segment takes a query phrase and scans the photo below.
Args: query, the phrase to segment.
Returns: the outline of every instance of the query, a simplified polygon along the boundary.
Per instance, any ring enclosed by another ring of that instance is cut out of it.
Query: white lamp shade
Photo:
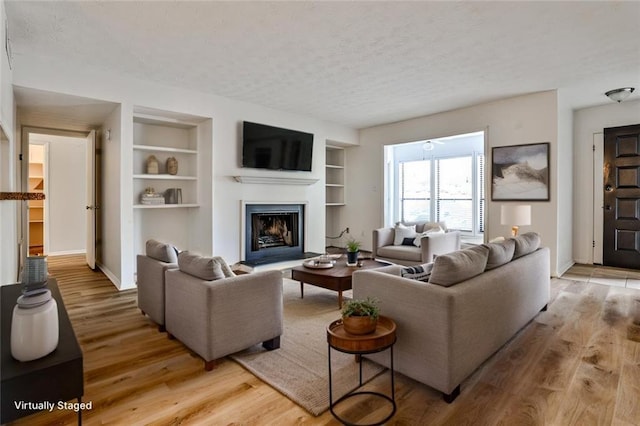
[[[501,225],[513,225],[518,226],[531,224],[531,205],[513,205],[510,204],[506,205],[501,205]]]

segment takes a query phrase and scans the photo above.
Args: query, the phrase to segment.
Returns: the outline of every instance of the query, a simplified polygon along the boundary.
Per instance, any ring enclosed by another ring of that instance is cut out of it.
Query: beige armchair
[[[146,255],[137,255],[137,271],[138,307],[142,312],[143,315],[148,315],[158,326],[159,331],[165,331],[165,292],[164,288],[165,278],[165,271],[169,269],[174,269],[178,267],[177,260],[177,253],[175,249],[172,245],[163,243],[155,240],[150,240],[146,242]]]
[[[373,258],[407,266],[416,265],[432,262],[435,255],[439,255],[449,253],[461,249],[461,235],[459,231],[453,231],[441,233],[430,233],[419,237],[420,243],[419,247],[414,244],[393,244],[398,242],[396,235],[396,229],[392,227],[388,227],[373,230],[372,253]],[[414,225],[416,234],[422,234],[426,232],[430,229],[439,229],[446,230],[444,223],[420,222],[405,224],[409,226]]]
[[[268,271],[239,275],[235,275],[220,257],[204,257],[184,252],[178,256],[179,269],[167,271],[165,288],[166,298],[166,328],[170,338],[176,338],[204,359],[206,371],[215,368],[215,360],[260,343],[267,349],[271,350],[279,348],[283,327],[283,300],[282,296],[283,278],[281,271]]]

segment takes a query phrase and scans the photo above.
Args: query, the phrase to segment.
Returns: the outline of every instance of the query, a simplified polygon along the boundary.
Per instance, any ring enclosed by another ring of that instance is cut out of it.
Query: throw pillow
[[[413,279],[421,281],[428,281],[432,271],[433,267],[433,263],[429,263],[410,267],[406,267],[401,269],[401,276],[405,278]]]
[[[513,259],[516,259],[523,256],[533,252],[539,248],[541,240],[539,234],[534,232],[529,232],[513,238],[515,242],[515,249]]]
[[[405,238],[415,238],[416,234],[415,225],[407,226],[399,223],[395,226],[394,245],[401,245]]]
[[[410,237],[408,238],[404,238],[401,245],[409,246],[413,246],[414,244],[414,238]]]
[[[413,240],[413,244],[417,247],[421,247],[421,242],[423,237],[426,237],[430,235],[437,234],[443,234],[446,232],[439,226],[436,227],[425,231],[424,231],[416,236]]]
[[[222,268],[219,262],[216,258],[203,257],[199,255],[190,253],[185,251],[180,253],[178,256],[178,266],[181,271],[206,281],[210,281],[225,278]]]
[[[440,255],[435,259],[431,275],[429,279],[429,283],[435,284],[447,287],[478,275],[484,272],[487,263],[489,252],[489,248],[479,245],[474,247],[449,253]]]
[[[487,260],[486,270],[491,270],[510,262],[513,257],[515,249],[515,240],[509,239],[499,243],[493,243],[483,244],[489,249],[488,262]]]
[[[147,256],[160,261],[168,263],[177,263],[177,251],[172,245],[168,244],[152,239],[151,239],[146,242],[146,254]]]
[[[431,230],[436,230],[440,229],[446,232],[447,230],[446,222],[442,221],[438,222],[428,222],[424,223],[422,231],[425,232]]]

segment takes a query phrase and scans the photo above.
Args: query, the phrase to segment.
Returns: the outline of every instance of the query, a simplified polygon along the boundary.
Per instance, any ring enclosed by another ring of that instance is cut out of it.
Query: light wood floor
[[[444,404],[439,393],[400,375],[396,375],[397,412],[389,425],[639,425],[640,420],[640,328],[632,324],[633,317],[640,325],[640,291],[561,279],[553,284],[552,302],[547,312],[541,314],[462,384],[462,393],[453,404]],[[49,257],[49,271],[57,278],[77,336],[84,352],[85,402],[92,401],[93,409],[83,413],[84,424],[122,424],[287,425],[295,424],[338,425],[329,412],[315,418],[231,360],[224,359],[216,370],[205,372],[202,361],[176,340],[168,340],[136,307],[136,290],[118,292],[101,273],[86,269],[81,256]],[[16,425],[75,424],[75,413],[55,411],[35,415],[16,421]],[[369,403],[362,408],[349,410],[354,420],[376,410]],[[383,375],[371,385],[386,393],[388,376]]]

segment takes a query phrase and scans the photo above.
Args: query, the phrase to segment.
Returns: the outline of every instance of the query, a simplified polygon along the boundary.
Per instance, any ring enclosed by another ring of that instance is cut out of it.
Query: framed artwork
[[[492,201],[549,201],[549,156],[550,142],[499,147],[492,148]]]

